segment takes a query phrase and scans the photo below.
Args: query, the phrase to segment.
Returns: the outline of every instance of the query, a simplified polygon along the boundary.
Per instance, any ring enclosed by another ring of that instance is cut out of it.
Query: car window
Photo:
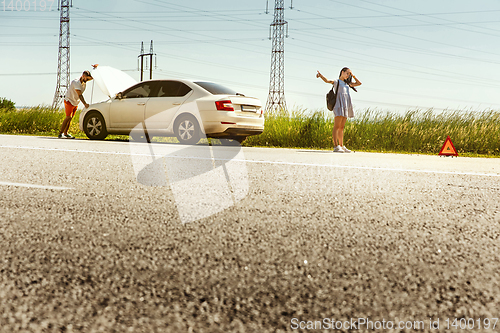
[[[152,83],[148,82],[144,82],[127,90],[123,93],[123,97],[126,98],[139,98],[150,97],[150,94],[152,90]]]
[[[210,82],[193,82],[209,92],[214,95],[236,95],[236,92],[233,90],[216,83]]]
[[[192,90],[190,87],[185,84],[181,82],[175,81],[160,81],[159,83],[158,81],[159,87],[157,95],[159,97],[180,97],[184,96]]]

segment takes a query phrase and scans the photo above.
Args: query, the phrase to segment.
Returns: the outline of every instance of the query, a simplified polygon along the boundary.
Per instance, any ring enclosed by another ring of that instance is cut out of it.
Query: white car
[[[214,82],[181,80],[150,80],[138,83],[113,95],[109,100],[91,105],[80,114],[79,123],[80,129],[85,132],[89,139],[96,140],[103,140],[109,134],[129,135],[134,139],[139,139],[145,134],[149,139],[154,136],[174,136],[183,144],[196,144],[202,137],[231,139],[242,143],[249,135],[258,135],[264,131],[264,117],[262,105],[259,99],[245,96]]]

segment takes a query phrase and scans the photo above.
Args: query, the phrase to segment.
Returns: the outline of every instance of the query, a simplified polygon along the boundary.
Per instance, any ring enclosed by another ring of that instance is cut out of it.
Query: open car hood
[[[122,71],[109,66],[99,66],[92,71],[92,76],[94,80],[101,90],[107,95],[111,98],[115,96],[119,92],[121,92],[127,88],[137,83],[137,81],[127,74]]]

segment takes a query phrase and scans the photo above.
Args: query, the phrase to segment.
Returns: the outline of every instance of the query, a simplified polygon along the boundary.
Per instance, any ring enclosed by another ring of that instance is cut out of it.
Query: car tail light
[[[217,110],[222,111],[234,111],[234,108],[232,103],[231,100],[224,100],[222,101],[217,101],[215,102]]]

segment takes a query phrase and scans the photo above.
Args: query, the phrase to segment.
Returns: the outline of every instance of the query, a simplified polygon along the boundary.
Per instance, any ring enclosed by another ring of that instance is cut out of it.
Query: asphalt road
[[[440,330],[463,317],[485,331],[500,331],[500,321],[493,330],[494,318],[500,318],[500,159],[361,153],[341,154],[326,151],[197,146],[78,140],[0,135],[0,332],[280,332],[316,326],[318,332],[341,320],[344,324],[342,331],[372,331],[359,318],[371,320],[374,326],[392,323],[396,331],[429,331],[439,318]],[[408,328],[408,324],[423,321],[422,329]],[[486,318],[491,318],[491,326],[485,330]],[[399,323],[406,323],[406,330],[398,329]]]

